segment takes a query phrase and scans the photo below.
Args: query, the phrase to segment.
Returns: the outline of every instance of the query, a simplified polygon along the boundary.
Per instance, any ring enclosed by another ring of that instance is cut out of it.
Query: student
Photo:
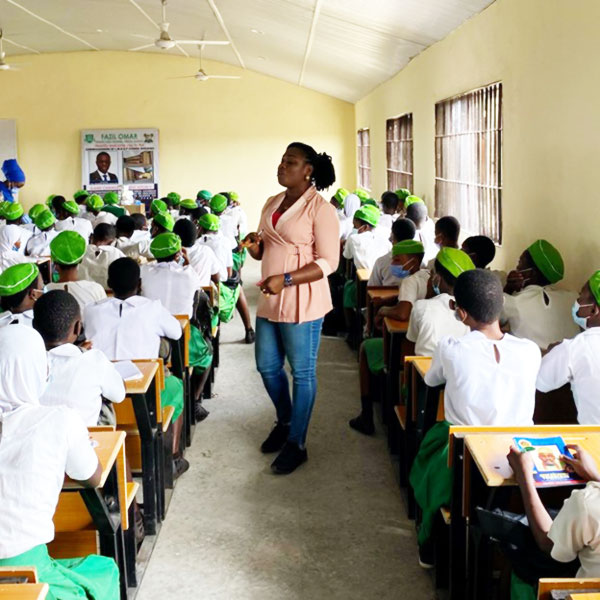
[[[398,214],[403,216],[406,215],[406,211],[407,207],[405,204],[406,198],[412,195],[409,189],[404,188],[400,188],[394,192],[398,199],[399,200],[398,205]]]
[[[57,219],[56,230],[60,232],[69,230],[78,232],[84,239],[87,242],[93,232],[93,227],[90,221],[87,219],[79,217],[79,207],[75,201],[71,200],[67,200],[62,196],[54,194],[51,198],[51,205]]]
[[[422,200],[413,202],[407,206],[406,217],[413,221],[417,230],[415,239],[421,242],[425,248],[424,265],[427,265],[437,254],[439,248],[435,242],[435,231],[433,221],[428,216],[427,208]],[[407,202],[412,198],[417,198],[414,196],[410,196],[404,201]]]
[[[192,216],[198,208],[197,202],[192,199],[185,199],[181,201],[179,211],[179,218],[182,219],[192,220]]]
[[[23,232],[22,228],[17,225],[7,224],[0,228],[0,270],[3,270],[12,265],[25,262],[29,262],[31,259],[27,258],[20,250],[22,242],[22,236]]]
[[[33,257],[50,256],[50,242],[59,234],[55,230],[55,224],[56,220],[52,212],[45,208],[41,212],[36,215],[34,222],[37,230],[27,242],[25,254]]]
[[[238,238],[237,223],[234,216],[226,212],[228,204],[227,197],[221,194],[215,194],[210,201],[210,206],[212,214],[219,217],[221,234],[226,238],[232,251],[238,247]]]
[[[159,357],[161,337],[177,341],[182,335],[181,326],[177,320],[162,304],[159,300],[152,300],[139,294],[141,288],[140,267],[133,259],[126,257],[115,261],[109,266],[108,283],[115,296],[86,306],[83,314],[87,337],[93,342],[93,347],[103,352],[109,360],[155,359]],[[183,382],[171,374],[165,377],[165,388],[161,394],[162,405],[173,406],[174,472],[176,478],[189,469],[189,463],[179,452],[179,441],[182,424],[183,400]]]
[[[201,287],[207,287],[211,285],[211,281],[218,285],[220,278],[221,265],[213,250],[208,245],[196,243],[197,237],[197,229],[192,222],[186,219],[180,219],[175,224],[174,229],[174,233],[180,237],[182,246],[186,251],[188,261],[191,266],[197,273]]]
[[[95,222],[99,215],[104,205],[104,201],[100,196],[96,194],[91,195],[87,196],[85,201],[86,211],[80,214],[81,218],[85,218],[91,222],[94,227]]]
[[[79,207],[79,216],[84,218],[87,211],[86,201],[90,194],[85,190],[80,189],[73,194],[73,199]]]
[[[78,269],[78,275],[81,279],[95,282],[107,289],[108,268],[110,264],[116,260],[125,256],[123,252],[113,245],[116,239],[116,231],[115,227],[106,223],[99,223],[94,229],[93,235]]]
[[[331,198],[330,202],[335,209],[337,214],[340,221],[341,222],[345,217],[343,209],[344,207],[344,200],[350,193],[347,189],[343,188],[339,188]]]
[[[42,212],[48,208],[45,205],[40,203],[36,203],[29,208],[28,215],[31,223],[24,224],[23,227],[29,230],[33,234],[40,232],[35,225],[35,218]]]
[[[432,566],[430,538],[434,517],[442,506],[449,503],[451,491],[451,472],[447,465],[448,431],[450,425],[513,426],[527,426],[532,424],[535,405],[535,382],[541,361],[541,352],[534,343],[502,332],[499,321],[503,303],[502,287],[497,277],[484,269],[467,270],[459,276],[454,287],[455,299],[452,305],[456,312],[456,318],[469,327],[471,332],[459,338],[449,336],[441,340],[435,350],[431,367],[425,377],[425,383],[432,388],[445,384],[444,407],[446,421],[437,423],[430,429],[421,443],[410,474],[410,482],[423,515],[418,534],[420,562],[423,567]]]
[[[462,244],[461,249],[469,255],[477,268],[489,269],[489,264],[494,260],[496,252],[496,246],[492,240],[488,237],[483,235],[471,236],[465,239]],[[500,270],[491,270],[494,274],[498,276],[504,288],[506,282],[507,276],[505,272]]]
[[[416,300],[411,312],[408,330],[406,336],[407,340],[415,344],[414,354],[424,356],[432,356],[441,338],[450,335],[457,339],[468,333],[470,329],[463,323],[456,320],[454,310],[450,308],[450,303],[453,299],[455,280],[464,272],[475,269],[475,265],[467,254],[460,250],[449,247],[442,247],[435,260],[431,277],[431,283],[435,296],[429,299]]]
[[[94,226],[103,223],[107,223],[111,225],[115,225],[119,217],[124,216],[128,213],[125,208],[119,206],[120,202],[117,192],[108,192],[104,195],[103,200],[104,204],[99,214],[94,221]]]
[[[377,226],[380,217],[379,210],[371,205],[364,205],[355,212],[353,222],[354,229],[346,241],[343,253],[343,257],[349,260],[353,260],[354,264],[357,269],[363,268],[371,270],[377,259],[385,254],[391,249],[391,245],[388,239],[382,240],[380,236],[376,236],[373,230]]]
[[[509,273],[505,289],[505,301],[502,322],[508,325],[513,335],[533,340],[542,350],[556,342],[573,337],[580,331],[571,318],[571,309],[577,297],[577,292],[556,289],[552,286],[564,278],[564,264],[561,256],[557,249],[545,240],[541,239],[535,242],[522,253],[515,271]]]
[[[28,262],[11,266],[0,274],[0,307],[3,311],[0,315],[0,327],[16,323],[31,326],[33,318],[33,307],[37,299],[44,293],[42,280],[39,269],[35,263]]]
[[[84,351],[76,343],[83,331],[83,327],[79,305],[71,294],[62,290],[53,290],[43,295],[35,304],[33,312],[33,327],[42,336],[47,351],[48,365],[47,385],[40,399],[40,404],[47,406],[56,406],[65,405],[76,411],[88,427],[99,424],[103,398],[111,402],[121,403],[125,397],[125,387],[121,376],[115,367],[100,350],[94,349]]]
[[[84,487],[94,488],[101,482],[101,466],[90,442],[87,428],[77,413],[65,406],[40,406],[39,401],[45,385],[47,370],[46,354],[42,338],[34,329],[19,325],[0,328],[0,420],[3,426],[0,442],[0,567],[32,566],[36,568],[39,581],[49,584],[49,597],[64,600],[87,598],[94,600],[120,600],[119,569],[111,558],[93,555],[78,559],[54,560],[49,556],[46,544],[54,539],[53,517],[66,474]]]
[[[209,204],[212,197],[212,193],[207,190],[200,190],[197,194],[196,200],[199,206],[205,208],[210,213],[210,208]]]
[[[168,204],[162,199],[154,199],[151,203],[150,208],[150,212],[153,219],[157,215],[161,213],[168,213]]]
[[[376,233],[380,233],[385,236],[389,237],[392,226],[395,221],[398,217],[398,212],[399,198],[394,192],[387,191],[382,194],[381,199],[382,214],[380,217],[379,222],[376,228]]]
[[[447,247],[457,249],[458,247],[458,241],[460,234],[460,223],[455,217],[449,216],[444,216],[437,220],[435,224],[435,233],[434,244],[440,249]],[[436,258],[434,258],[426,265],[429,270],[433,269]]]
[[[130,216],[134,223],[134,232],[132,233],[131,240],[133,242],[137,242],[149,239],[150,235],[148,228],[147,220],[145,215],[141,213],[134,213]]]
[[[393,275],[391,267],[392,263],[392,249],[388,253],[378,258],[375,262],[368,283],[368,287],[379,286],[399,286],[403,280]],[[402,241],[409,240],[413,240],[416,232],[416,229],[413,222],[405,218],[399,218],[394,221],[391,230],[391,240],[392,246]]]
[[[20,242],[18,251],[23,254],[28,240],[30,239],[32,232],[29,228],[25,227],[25,212],[22,206],[19,202],[12,202],[7,205],[3,211],[3,215],[7,226],[10,225],[18,226],[20,234]]]
[[[233,222],[231,226],[235,233],[236,246],[233,250],[233,254],[234,270],[240,272],[240,275],[248,253],[247,248],[241,247],[240,242],[245,236],[248,231],[247,216],[240,204],[237,192],[232,191],[230,192],[222,192],[222,195],[226,196],[228,200],[228,206],[222,216],[225,216]]]
[[[47,284],[46,290],[61,289],[72,294],[78,302],[82,312],[87,304],[106,298],[106,293],[102,285],[93,281],[79,280],[78,266],[83,260],[86,250],[86,243],[82,236],[75,231],[66,230],[59,233],[50,243],[51,256],[58,278],[55,282]]]
[[[130,246],[125,247],[121,247],[122,251],[128,256],[135,259],[142,257],[149,259],[154,259],[150,249],[151,240],[162,233],[172,233],[175,221],[170,213],[166,212],[158,212],[151,221],[150,236]],[[157,203],[162,201],[153,201]]]
[[[544,393],[561,387],[567,383],[570,384],[578,414],[577,419],[580,424],[600,424],[600,403],[597,398],[600,387],[600,271],[596,271],[583,286],[577,299],[572,308],[572,317],[577,326],[584,330],[572,339],[566,339],[551,349],[543,358],[537,381],[537,389]]]
[[[353,226],[354,214],[361,206],[360,198],[355,193],[349,193],[344,199],[343,210],[344,214],[342,219],[340,221],[340,240],[345,241],[352,232]]]
[[[219,261],[221,266],[220,273],[220,281],[226,281],[232,276],[233,270],[233,259],[231,251],[225,238],[220,232],[220,221],[217,216],[207,213],[200,218],[198,224],[199,237],[196,243],[208,246],[213,250]]]
[[[166,197],[168,199],[169,211],[176,221],[179,216],[179,208],[181,201],[181,195],[175,192],[169,192]]]

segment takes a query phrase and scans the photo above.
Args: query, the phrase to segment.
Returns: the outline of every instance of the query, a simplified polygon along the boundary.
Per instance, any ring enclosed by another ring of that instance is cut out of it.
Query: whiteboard
[[[5,159],[17,158],[16,119],[0,119],[0,166]]]

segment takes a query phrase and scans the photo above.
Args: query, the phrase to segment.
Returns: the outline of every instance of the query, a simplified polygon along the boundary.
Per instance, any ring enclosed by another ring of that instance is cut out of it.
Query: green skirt
[[[448,506],[451,500],[452,484],[452,471],[448,467],[448,440],[450,423],[443,421],[435,424],[427,433],[421,443],[410,473],[409,479],[414,492],[415,499],[422,511],[422,519],[418,532],[418,543],[421,545],[429,539],[436,514],[442,506]]]
[[[357,293],[357,286],[355,280],[347,280],[344,285],[343,296],[343,307],[349,309],[356,309],[358,304]]]
[[[371,338],[363,341],[363,350],[365,354],[370,372],[377,376],[382,373],[384,369],[384,353],[383,338]]]
[[[232,252],[233,260],[233,269],[236,271],[240,271],[243,266],[244,266],[247,255],[247,248],[242,248],[240,252]]]
[[[118,567],[113,559],[97,555],[90,555],[84,558],[66,559],[55,560],[48,555],[46,544],[41,544],[17,556],[5,559],[0,559],[0,567],[32,566],[36,567],[39,581],[49,585],[49,593],[46,600],[119,600],[120,596],[119,575]]]
[[[513,572],[511,574],[511,600],[536,600],[537,596],[536,590],[532,586],[527,583],[523,581]]]
[[[191,327],[191,335],[189,349],[189,355],[190,365],[199,373],[201,373],[211,366],[213,356],[212,347],[206,340],[198,328],[193,325]]]
[[[172,420],[174,422],[183,412],[184,401],[183,384],[182,380],[173,375],[170,375],[165,378],[165,387],[161,393],[161,404],[167,406],[171,406],[174,408],[174,412]]]
[[[219,318],[221,322],[226,323],[230,321],[233,317],[235,309],[240,293],[241,288],[238,284],[234,290],[223,284],[222,283],[219,287],[220,291],[219,298]]]

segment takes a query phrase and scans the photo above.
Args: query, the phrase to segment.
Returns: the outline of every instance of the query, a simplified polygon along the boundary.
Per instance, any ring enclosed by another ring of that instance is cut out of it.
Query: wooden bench
[[[538,587],[538,592],[537,596],[538,600],[552,600],[552,592],[560,590],[570,592],[568,593],[578,600],[585,598],[588,600],[593,600],[593,597],[588,599],[585,592],[593,592],[597,597],[600,592],[600,578],[579,579],[575,578],[544,578],[539,580]]]
[[[48,594],[49,588],[48,584],[44,583],[33,583],[11,584],[2,584],[0,579],[0,600],[44,600]]]
[[[37,570],[35,566],[6,566],[4,567],[0,567],[0,584],[5,584],[12,583],[12,580],[18,580],[17,583],[38,583]]]

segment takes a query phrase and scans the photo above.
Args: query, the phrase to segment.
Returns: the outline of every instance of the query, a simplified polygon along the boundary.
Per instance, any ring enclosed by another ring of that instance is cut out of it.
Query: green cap
[[[4,218],[6,209],[10,204],[10,202],[6,201],[2,201],[0,204],[0,216]]]
[[[210,231],[218,231],[220,226],[220,221],[219,217],[215,215],[210,213],[206,213],[199,218],[198,223],[203,229]]]
[[[420,241],[414,240],[404,240],[393,245],[392,250],[392,255],[395,256],[406,254],[425,254],[424,245]]]
[[[76,216],[79,212],[79,207],[75,201],[71,200],[67,200],[62,204],[62,208],[68,212]]]
[[[155,258],[164,258],[172,256],[181,250],[181,240],[179,236],[173,233],[167,232],[169,233],[162,233],[156,236],[152,241],[150,245],[150,251]]]
[[[600,271],[596,271],[590,278],[588,281],[589,286],[592,294],[597,303],[600,305]]]
[[[53,199],[58,195],[54,194],[50,194],[47,198],[46,201],[46,205],[48,206],[52,206],[52,203]]]
[[[101,210],[104,205],[103,199],[97,194],[91,194],[86,199],[86,207],[92,211],[97,211]]]
[[[340,188],[335,192],[334,197],[342,208],[343,208],[345,199],[350,193],[347,189],[343,188]]]
[[[86,199],[89,195],[89,191],[88,193],[86,190],[77,190],[73,195],[73,199],[76,201],[81,198],[85,197]]]
[[[180,202],[180,208],[182,208],[192,210],[198,208],[197,202],[195,200],[191,199],[185,199]]]
[[[46,206],[40,203],[36,203],[38,204],[35,204],[30,208],[28,212],[28,216],[34,221],[37,216],[38,215],[42,212],[47,210]]]
[[[361,201],[364,200],[368,199],[370,197],[369,193],[365,190],[361,188],[359,188],[354,191],[354,195],[358,196]]]
[[[411,195],[411,191],[405,188],[400,188],[394,192],[398,198],[402,201],[403,201],[408,197]]]
[[[117,193],[113,191],[110,191],[105,194],[103,198],[104,204],[109,205],[117,205],[120,203],[119,198]]]
[[[4,270],[0,276],[0,297],[9,296],[14,295],[24,290],[36,280],[39,275],[39,269],[36,263],[27,262],[21,263],[11,266]]]
[[[238,193],[234,191],[230,191],[229,194],[231,201],[238,202],[239,202],[239,195]]]
[[[127,213],[126,209],[120,206],[112,205],[104,205],[102,208],[102,212],[106,212],[112,214],[118,218],[127,214]]]
[[[377,207],[377,202],[373,198],[369,198],[363,201],[361,201],[362,206],[363,205],[369,205]]]
[[[476,268],[471,258],[463,251],[458,249],[447,247],[443,247],[437,254],[436,259],[450,274],[456,278],[462,273]]]
[[[412,204],[419,203],[423,203],[423,200],[419,197],[415,195],[408,195],[404,200],[404,204],[405,208],[406,208]]]
[[[53,213],[49,209],[45,209],[40,213],[38,214],[34,220],[34,224],[41,230],[45,230],[51,227],[55,223],[56,219]]]
[[[535,242],[527,249],[535,265],[545,278],[553,285],[563,279],[564,275],[564,262],[558,250],[546,240],[540,239]]]
[[[201,199],[203,200],[210,201],[212,197],[212,193],[210,191],[206,190],[200,190],[197,194],[197,199]]]
[[[210,201],[210,207],[212,211],[216,213],[220,213],[224,211],[227,207],[227,198],[220,194],[215,194]]]
[[[62,265],[73,265],[78,263],[82,260],[86,250],[86,241],[80,234],[72,230],[66,230],[59,233],[50,243],[51,258],[55,262]]]
[[[150,210],[153,215],[157,215],[158,213],[165,212],[169,209],[168,208],[167,204],[163,201],[159,199],[155,199],[151,202],[150,209]]]
[[[13,221],[18,219],[22,217],[24,213],[24,209],[22,205],[18,202],[13,202],[6,206],[5,207],[3,213],[7,221]]]
[[[380,213],[376,207],[369,204],[367,204],[360,207],[354,214],[354,219],[358,219],[363,221],[375,227],[379,223]]]
[[[179,205],[181,201],[181,195],[175,192],[169,192],[166,197],[170,200],[173,206],[177,206]]]
[[[160,212],[153,217],[153,222],[161,226],[169,232],[172,232],[174,227],[174,218],[170,213],[166,212]]]

